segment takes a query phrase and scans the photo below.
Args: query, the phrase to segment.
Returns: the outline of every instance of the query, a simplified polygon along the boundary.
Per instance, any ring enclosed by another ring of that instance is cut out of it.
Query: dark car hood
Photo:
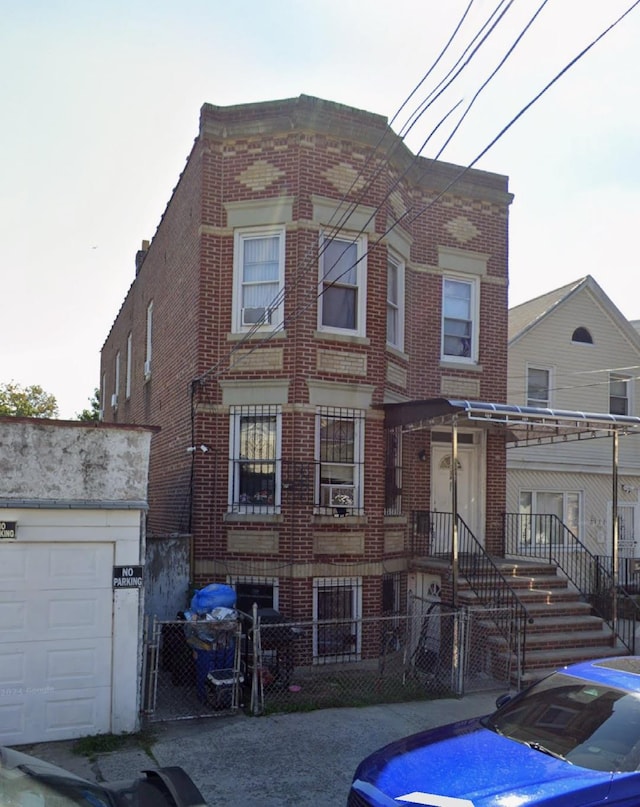
[[[609,791],[612,774],[588,770],[557,759],[497,734],[483,727],[478,718],[419,733],[390,744],[371,755],[360,764],[354,777],[356,788],[366,792],[378,805],[399,804],[439,805],[446,803],[448,807],[485,807],[517,803],[506,798],[515,791],[518,795],[518,806],[528,804],[568,804],[567,794],[583,791],[587,802],[604,799]]]

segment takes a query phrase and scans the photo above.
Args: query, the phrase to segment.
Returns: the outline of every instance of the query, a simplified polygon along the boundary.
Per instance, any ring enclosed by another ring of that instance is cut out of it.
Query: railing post
[[[619,536],[618,531],[619,527],[618,510],[618,458],[619,440],[618,431],[614,428],[612,435],[612,447],[613,451],[612,462],[612,571],[611,602],[611,616],[614,629],[613,634],[613,640],[615,643],[615,636],[617,632],[617,607],[618,575],[618,550]]]

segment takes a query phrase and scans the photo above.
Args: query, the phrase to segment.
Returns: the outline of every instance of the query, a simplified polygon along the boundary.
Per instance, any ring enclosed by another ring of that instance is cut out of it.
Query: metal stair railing
[[[542,560],[558,568],[573,585],[583,599],[591,605],[593,613],[604,620],[611,628],[614,640],[619,640],[631,653],[635,653],[635,634],[637,622],[640,618],[640,607],[632,595],[615,579],[611,570],[579,540],[577,536],[554,514],[536,514],[504,513],[505,556],[532,558]]]
[[[516,660],[516,681],[519,689],[525,668],[526,656],[526,639],[527,625],[533,622],[524,604],[497,565],[460,516],[457,516],[459,571],[481,604],[486,607],[500,633],[506,641],[510,656]],[[452,514],[443,512],[415,511],[412,518],[412,551],[417,554],[447,559],[451,557]]]

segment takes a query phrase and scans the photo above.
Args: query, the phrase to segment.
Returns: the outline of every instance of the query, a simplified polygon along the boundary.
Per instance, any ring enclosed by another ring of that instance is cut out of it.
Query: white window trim
[[[473,275],[445,272],[442,277],[441,341],[441,362],[461,364],[477,364],[479,360],[480,307],[480,278]],[[471,286],[471,312],[472,334],[470,350],[470,357],[448,355],[444,351],[444,335],[445,313],[444,309],[445,295],[445,280],[467,283]]]
[[[275,492],[273,504],[260,505],[254,502],[244,504],[234,501],[234,491],[239,489],[240,433],[241,435],[240,423],[241,417],[259,416],[265,412],[262,406],[250,407],[238,406],[231,412],[229,420],[229,450],[228,497],[228,512],[243,513],[266,513],[279,514],[281,510],[282,488],[281,448],[282,440],[282,411],[280,406],[274,406],[276,418],[276,437],[275,456],[273,461],[275,470]]]
[[[352,416],[354,424],[354,453],[353,472],[354,501],[352,506],[355,512],[361,512],[364,508],[364,476],[365,460],[364,456],[365,436],[365,416],[363,410],[342,408],[342,413],[347,417]],[[334,464],[322,462],[320,456],[321,418],[326,417],[340,419],[337,412],[332,411],[334,407],[318,407],[316,414],[315,456],[316,472],[317,476],[315,482],[316,499],[315,510],[316,514],[333,514],[338,504],[323,506],[321,502],[321,468],[323,464]]]
[[[152,342],[153,320],[153,301],[150,301],[147,307],[146,322],[145,358],[143,370],[143,374],[145,382],[150,380],[152,368]]]
[[[332,663],[343,661],[349,661],[360,660],[362,651],[362,628],[361,624],[362,614],[362,578],[358,577],[348,578],[313,578],[313,585],[313,660],[315,664]],[[317,628],[318,618],[318,593],[321,588],[338,588],[352,585],[352,614],[351,621],[357,624],[356,635],[356,646],[353,653],[329,655],[319,655],[318,648],[318,633]]]
[[[367,289],[366,284],[367,275],[366,264],[367,239],[365,235],[350,235],[344,232],[333,237],[321,231],[319,242],[320,257],[318,268],[318,309],[317,313],[318,331],[328,333],[345,334],[359,336],[366,336]],[[356,311],[357,327],[353,329],[324,325],[322,321],[323,315],[323,291],[324,287],[323,270],[323,247],[325,240],[334,240],[356,245],[356,285],[358,298]]]
[[[405,317],[405,262],[397,255],[390,250],[387,259],[389,263],[395,264],[397,276],[397,286],[398,300],[395,306],[397,313],[397,340],[394,342],[389,340],[388,328],[386,336],[388,346],[400,351],[404,351]],[[391,304],[389,300],[388,289],[387,292],[387,311]]]
[[[115,354],[114,369],[114,388],[111,400],[111,406],[113,409],[117,409],[119,400],[118,400],[120,384],[120,375],[121,355],[119,350]]]
[[[542,495],[555,495],[562,496],[562,523],[569,528],[567,521],[567,515],[569,507],[568,497],[573,496],[577,497],[578,511],[577,538],[582,541],[584,533],[584,520],[585,516],[584,505],[584,492],[581,490],[552,490],[540,488],[521,488],[518,493],[518,508],[520,508],[520,501],[523,493],[531,496],[531,516],[542,515],[538,509],[538,497]]]
[[[625,383],[626,398],[627,406],[627,415],[631,415],[634,413],[633,390],[632,377],[618,372],[609,372],[609,379],[608,404],[608,411],[611,411],[611,383],[613,379]]]
[[[285,228],[281,226],[256,227],[236,229],[234,233],[233,286],[232,331],[236,333],[245,333],[251,331],[271,331],[281,329],[283,325],[284,313],[284,304],[282,292],[284,287],[285,269]],[[279,245],[278,289],[276,303],[271,311],[271,321],[260,324],[243,324],[242,313],[243,263],[242,264],[243,244],[246,239],[278,237]]]
[[[130,332],[127,337],[126,356],[125,394],[125,398],[126,400],[130,399],[131,395],[132,362],[132,335]]]
[[[273,595],[273,606],[274,610],[278,610],[279,606],[279,578],[275,577],[263,577],[252,575],[227,575],[227,584],[234,588],[238,584],[251,584],[271,586]]]
[[[99,420],[102,421],[104,420],[104,414],[106,402],[106,373],[103,373],[101,381],[100,397]]]
[[[553,408],[554,369],[554,368],[536,363],[527,363],[525,368],[524,391],[524,401],[526,406],[535,406],[539,408]],[[547,401],[546,405],[529,403],[529,373],[533,370],[546,371],[548,374],[548,378]]]

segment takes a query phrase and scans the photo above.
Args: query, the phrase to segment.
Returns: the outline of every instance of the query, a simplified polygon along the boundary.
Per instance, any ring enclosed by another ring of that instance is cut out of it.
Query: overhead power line
[[[577,54],[528,102],[523,106],[482,150],[433,198],[426,204],[418,208],[410,208],[397,218],[392,223],[371,245],[353,266],[364,259],[371,249],[379,244],[394,229],[403,222],[411,224],[423,215],[456,185],[493,147],[534,104],[538,101],[579,61],[599,42],[618,25],[640,4],[640,0],[635,0],[630,7]],[[497,71],[504,63],[531,24],[549,0],[544,0],[532,18],[498,66],[481,87],[472,102],[493,77]],[[212,376],[217,377],[227,370],[221,366],[226,359],[222,358],[195,381],[202,383]],[[274,337],[278,331],[272,331],[258,342],[252,342],[249,350],[245,352],[243,358]],[[286,320],[292,321],[306,311],[322,294],[322,289],[319,294]],[[226,357],[227,362],[248,340],[248,336],[230,349]],[[286,296],[286,285],[279,300],[278,305],[282,304]],[[338,210],[345,200],[346,195],[338,205]],[[316,265],[320,252],[315,253]],[[309,268],[305,260],[305,265],[297,269]],[[387,201],[389,193],[384,196],[383,202]],[[438,125],[445,121],[452,109]],[[447,141],[448,145],[457,127]],[[365,233],[363,228],[358,235]],[[512,5],[512,0],[505,11]],[[411,95],[415,94],[415,87]],[[352,267],[347,267],[346,272]],[[282,327],[286,327],[284,321]]]

